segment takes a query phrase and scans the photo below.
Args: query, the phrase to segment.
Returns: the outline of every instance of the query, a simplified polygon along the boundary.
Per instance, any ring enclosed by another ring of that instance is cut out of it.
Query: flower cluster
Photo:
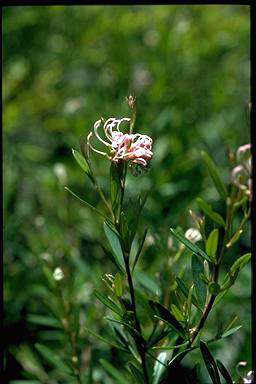
[[[87,138],[87,144],[92,150],[100,154],[105,155],[112,161],[116,163],[124,161],[128,162],[130,164],[138,164],[142,168],[146,168],[148,165],[153,155],[152,148],[152,139],[148,136],[137,133],[135,134],[122,133],[119,128],[121,123],[124,121],[130,122],[130,118],[124,118],[120,119],[110,118],[104,123],[103,129],[106,139],[104,140],[99,136],[98,129],[100,128],[102,120],[96,121],[94,125],[94,134],[99,141],[109,148],[109,153],[97,150],[92,146],[90,142],[93,132],[90,132]]]
[[[238,148],[237,152],[236,153],[236,158],[239,165],[238,165],[233,169],[232,174],[232,180],[235,185],[242,191],[246,194],[251,201],[252,195],[252,163],[251,148],[251,144],[247,144]]]

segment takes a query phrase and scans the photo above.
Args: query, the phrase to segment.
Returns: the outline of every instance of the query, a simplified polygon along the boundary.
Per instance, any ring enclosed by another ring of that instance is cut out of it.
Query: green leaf
[[[231,239],[226,245],[227,248],[229,248],[238,241],[240,237],[243,232],[243,230],[241,229],[239,230],[235,233]]]
[[[47,316],[38,315],[34,314],[29,314],[27,317],[27,321],[31,323],[57,328],[63,328],[61,323],[57,319]]]
[[[216,360],[217,366],[221,374],[225,380],[226,382],[226,384],[233,384],[233,381],[230,375],[230,374],[227,369],[220,360],[216,359],[218,360]]]
[[[187,342],[177,345],[167,346],[169,345],[163,346],[159,346],[161,347],[155,346],[157,347],[152,347],[152,350],[158,350],[165,351],[172,350],[184,347],[189,343]]]
[[[121,297],[123,293],[122,280],[121,276],[119,272],[117,272],[114,278],[114,286],[115,292],[118,297]]]
[[[122,169],[123,165],[112,162],[111,164],[110,171],[110,193],[112,208],[114,213],[117,214],[120,208],[121,194],[121,179]]]
[[[213,282],[210,282],[208,286],[209,290],[212,295],[216,296],[218,295],[220,291],[220,287],[218,283],[211,281]]]
[[[136,381],[136,383],[140,384],[144,384],[145,383],[144,378],[144,376],[140,370],[136,367],[134,363],[130,362],[129,363],[129,368],[132,374]]]
[[[224,330],[225,331],[229,331],[227,330],[231,329],[234,324],[238,319],[238,316],[236,315],[234,315],[231,319],[230,321],[226,326]]]
[[[100,215],[106,219],[107,219],[106,215],[105,215],[101,212],[99,211],[94,207],[79,197],[72,191],[67,187],[64,188],[75,197],[83,204],[85,205],[96,213]]]
[[[204,274],[204,270],[202,261],[194,254],[192,256],[191,264],[193,281],[194,283],[195,289],[197,296],[199,305],[203,308],[205,303],[207,289],[205,284],[200,277],[201,274]]]
[[[228,330],[227,331],[223,333],[222,338],[232,335],[234,333],[242,327],[242,325],[238,325],[240,326],[237,326]]]
[[[123,274],[125,274],[125,272],[123,268],[119,263],[117,259],[113,256],[112,252],[111,252],[104,247],[102,245],[102,248],[105,254],[112,262],[119,271],[120,272]]]
[[[72,149],[72,153],[75,159],[81,168],[88,174],[90,173],[90,169],[88,164],[84,157],[77,151],[74,149]]]
[[[154,313],[158,316],[157,317],[166,322],[173,328],[174,328],[177,333],[184,339],[186,338],[185,332],[182,325],[180,323],[170,312],[169,310],[164,307],[159,303],[149,300],[149,304]]]
[[[117,260],[117,261],[122,267],[124,270],[124,261],[122,249],[120,243],[119,238],[117,235],[109,225],[105,222],[104,225],[104,230],[107,238],[115,256]]]
[[[214,359],[211,354],[206,343],[201,340],[200,343],[200,348],[206,367],[212,380],[213,384],[221,384],[220,381],[220,379],[218,371],[217,366]]]
[[[225,227],[225,222],[221,215],[216,212],[213,211],[211,205],[209,204],[201,198],[200,197],[196,199],[196,200],[198,207],[209,217],[215,222],[220,225],[224,227]]]
[[[86,331],[97,338],[105,343],[106,343],[112,346],[113,347],[120,349],[123,351],[127,352],[127,351],[121,344],[113,342],[112,340],[105,337],[102,337],[102,336],[87,328],[85,328]]]
[[[145,241],[148,230],[147,228],[144,232],[141,242],[138,249],[135,257],[134,260],[132,268],[132,272],[133,272],[140,255]]]
[[[172,228],[170,228],[171,231],[175,238],[176,238],[180,241],[189,249],[194,253],[200,257],[209,261],[210,262],[212,262],[205,252],[200,248],[194,244],[183,235],[177,231]]]
[[[188,298],[189,294],[189,290],[184,281],[177,276],[175,280],[176,280],[178,287],[185,297]],[[197,299],[193,293],[192,295],[192,302],[196,307],[197,308],[202,312],[202,310],[199,305],[197,301]]]
[[[127,219],[123,211],[122,210],[120,217],[120,231],[121,237],[123,241],[124,249],[127,251],[125,252],[129,252],[130,248],[130,237],[128,225]]]
[[[171,304],[171,309],[172,313],[178,321],[185,321],[184,315],[182,313],[179,309],[175,304]]]
[[[239,268],[240,271],[250,260],[251,258],[251,253],[247,253],[236,260],[230,269],[231,273],[233,273]]]
[[[97,290],[95,288],[94,292],[95,296],[107,307],[117,314],[121,317],[122,317],[122,312],[120,308],[111,300],[105,296]]]
[[[151,384],[158,384],[160,381],[163,374],[165,370],[165,366],[159,362],[165,363],[167,358],[167,353],[165,352],[161,352],[157,357],[158,361],[155,362],[153,372],[153,383]]]
[[[216,254],[218,245],[218,241],[219,233],[218,229],[213,229],[208,238],[206,242],[206,252],[210,257],[212,260],[212,261],[216,263]]]
[[[112,378],[115,379],[115,383],[118,384],[129,384],[131,383],[127,380],[125,378],[123,373],[120,373],[120,369],[117,369],[111,364],[104,359],[100,359],[100,362],[103,367]]]
[[[155,281],[155,280],[143,272],[141,271],[136,271],[134,274],[135,279],[143,286],[154,294],[161,291],[158,285]]]
[[[227,195],[228,197],[227,191],[225,185],[222,180],[219,174],[218,168],[208,154],[204,151],[202,151],[201,154],[203,160],[208,170],[214,184],[220,196],[226,201]]]
[[[72,371],[60,358],[60,357],[49,348],[42,344],[36,342],[35,347],[41,354],[50,364],[63,371],[67,373],[67,374],[71,374],[73,372]]]

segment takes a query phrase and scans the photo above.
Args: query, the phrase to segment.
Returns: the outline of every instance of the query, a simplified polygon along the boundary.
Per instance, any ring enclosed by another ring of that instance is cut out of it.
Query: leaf
[[[121,297],[123,293],[122,281],[121,276],[119,272],[117,272],[114,278],[114,286],[115,292],[118,297]]]
[[[226,245],[227,248],[229,248],[238,241],[240,237],[243,232],[243,230],[241,229],[239,230],[235,233],[231,239]]]
[[[99,211],[94,207],[79,197],[72,191],[67,187],[64,188],[81,202],[81,203],[85,205],[96,213],[100,215],[106,219],[108,218],[103,214],[103,213]]]
[[[136,380],[136,383],[140,384],[144,384],[145,383],[144,378],[144,376],[140,370],[136,367],[134,363],[130,362],[129,363],[129,368],[131,372]]]
[[[227,195],[228,197],[227,191],[225,185],[222,180],[219,174],[218,168],[210,157],[205,151],[201,151],[201,155],[204,162],[207,167],[207,168],[217,190],[220,196],[226,201]]]
[[[234,333],[242,327],[242,325],[238,325],[240,326],[237,326],[228,330],[227,331],[223,333],[222,338],[232,335]]]
[[[169,310],[168,310],[159,303],[149,300],[149,304],[153,311],[160,319],[165,321],[166,322],[173,328],[174,328],[177,333],[184,339],[186,338],[184,329],[183,328],[183,327],[177,319],[171,314]]]
[[[72,153],[75,159],[81,168],[88,174],[90,173],[90,169],[88,164],[84,157],[77,151],[74,149],[72,149]]]
[[[187,239],[186,237],[177,231],[176,231],[172,228],[170,228],[171,231],[175,238],[176,238],[180,241],[189,249],[194,253],[200,257],[209,261],[210,262],[212,262],[204,251],[200,248]]]
[[[97,290],[95,288],[94,292],[95,296],[107,307],[117,314],[121,317],[122,317],[122,312],[120,308],[111,300],[105,296]]]
[[[123,268],[119,263],[117,259],[113,256],[112,252],[108,251],[105,247],[102,246],[102,248],[105,254],[112,262],[119,271],[120,272],[124,274],[125,274],[125,272]]]
[[[125,378],[123,373],[120,373],[120,370],[115,368],[115,367],[104,359],[99,359],[100,362],[103,367],[111,377],[115,379],[115,383],[118,384],[129,384],[131,383],[127,380]]]
[[[218,372],[217,366],[208,348],[206,343],[201,340],[200,343],[200,348],[206,367],[212,380],[213,384],[221,384],[220,382],[220,378]]]
[[[165,352],[161,352],[157,357],[158,361],[155,362],[153,372],[153,383],[151,384],[157,384],[159,383],[163,373],[164,373],[165,369],[165,366],[159,362],[165,363],[167,358],[167,353]]]
[[[134,260],[132,268],[132,272],[133,272],[140,255],[145,241],[148,230],[147,228],[144,232],[143,237],[140,244],[135,257]]]
[[[86,331],[97,338],[105,343],[106,343],[112,346],[113,347],[120,349],[123,351],[127,352],[127,351],[121,344],[113,342],[112,340],[105,337],[102,337],[102,336],[87,328],[85,328]]]
[[[232,317],[232,318],[225,328],[224,331],[229,331],[227,330],[231,329],[234,324],[238,319],[238,316],[236,315]]]
[[[208,238],[206,242],[206,253],[209,255],[213,262],[217,263],[216,254],[217,250],[219,233],[218,229],[213,229]]]
[[[121,237],[123,241],[124,248],[127,253],[129,253],[130,249],[130,236],[127,219],[123,211],[122,210],[120,217],[120,231]]]
[[[239,267],[239,271],[240,270],[248,263],[251,258],[251,253],[248,253],[244,255],[237,259],[232,266],[230,270],[233,274]]]
[[[172,313],[178,321],[185,321],[184,315],[182,313],[179,309],[175,304],[171,304],[171,309]]]
[[[205,284],[200,277],[200,274],[204,274],[204,270],[202,261],[194,254],[192,256],[191,264],[193,281],[194,283],[195,289],[197,296],[199,305],[203,308],[205,303],[207,289]]]
[[[117,214],[120,208],[121,194],[121,181],[122,165],[120,164],[116,164],[113,162],[111,163],[110,172],[110,193],[112,208],[114,213]]]
[[[139,283],[154,294],[161,291],[160,290],[158,284],[149,276],[143,272],[141,271],[136,271],[134,274],[135,279],[138,280]]]
[[[50,364],[67,373],[71,375],[72,371],[60,358],[56,353],[52,352],[52,350],[44,345],[36,342],[35,347],[41,354]]]
[[[189,294],[189,290],[184,281],[177,276],[175,280],[176,280],[178,287],[185,297],[188,298]],[[197,301],[197,299],[193,293],[192,295],[192,302],[202,313],[202,310],[199,305]]]
[[[187,342],[177,345],[167,346],[169,345],[157,347],[156,345],[156,347],[152,347],[152,350],[160,350],[165,351],[172,350],[184,347],[189,343]]]
[[[196,199],[196,200],[198,207],[209,217],[218,224],[224,227],[225,227],[225,222],[221,215],[216,212],[213,211],[211,205],[209,204],[201,198],[200,197]]]
[[[230,374],[227,369],[220,360],[216,359],[218,360],[216,360],[217,366],[221,374],[226,381],[226,384],[233,384],[233,381],[230,375]]]
[[[57,328],[63,328],[61,324],[57,319],[47,316],[38,315],[34,314],[29,314],[27,317],[27,321],[32,323],[47,326]]]
[[[124,261],[123,254],[119,239],[116,233],[116,232],[113,231],[105,221],[104,225],[104,230],[107,238],[115,256],[116,256],[117,261],[122,267],[124,270]]]

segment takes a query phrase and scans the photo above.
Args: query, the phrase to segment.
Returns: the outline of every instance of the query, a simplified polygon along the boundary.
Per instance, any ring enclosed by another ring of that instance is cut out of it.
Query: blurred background
[[[64,272],[63,288],[80,308],[80,326],[91,328],[103,335],[108,333],[108,325],[104,319],[105,309],[93,294],[93,287],[105,290],[100,277],[105,273],[111,273],[114,269],[99,245],[106,242],[101,220],[69,194],[63,187],[67,186],[91,204],[103,208],[92,186],[72,156],[72,148],[79,150],[79,137],[87,135],[98,118],[130,116],[125,97],[131,93],[137,97],[137,117],[135,130],[152,137],[154,141],[154,156],[150,172],[137,178],[129,174],[127,196],[135,196],[139,189],[152,189],[141,218],[141,233],[148,226],[149,232],[143,257],[139,263],[139,269],[144,277],[144,284],[152,295],[162,283],[167,285],[172,272],[167,269],[169,257],[168,244],[169,228],[179,226],[185,230],[193,225],[187,209],[197,210],[195,200],[200,195],[222,213],[223,207],[200,158],[200,150],[206,149],[220,167],[223,178],[229,181],[230,169],[226,153],[250,141],[249,109],[250,95],[250,7],[241,5],[139,6],[11,6],[3,8],[3,61],[4,247],[4,319],[5,337],[4,366],[6,382],[16,383],[25,379],[48,383],[63,382],[56,371],[51,371],[34,346],[38,339],[57,352],[62,348],[61,332],[52,334],[48,326],[37,321],[35,315],[48,315],[47,273],[61,267]],[[251,274],[249,264],[240,274],[238,280],[225,301],[211,315],[204,338],[216,333],[218,319],[230,319],[232,314],[237,314],[242,328],[224,341],[211,346],[215,357],[220,358],[234,376],[236,364],[242,360],[248,361],[248,371],[251,365]],[[112,383],[97,360],[103,356],[117,365],[123,358],[108,346],[85,334],[81,348],[82,359],[85,369],[91,365],[94,383]],[[236,258],[250,249],[250,225],[248,230],[227,257],[225,268],[229,268]],[[93,159],[103,190],[108,188],[108,162],[96,153]],[[202,358],[196,351],[183,361],[187,367]],[[191,265],[187,262],[188,280]],[[203,367],[201,376],[207,375]]]

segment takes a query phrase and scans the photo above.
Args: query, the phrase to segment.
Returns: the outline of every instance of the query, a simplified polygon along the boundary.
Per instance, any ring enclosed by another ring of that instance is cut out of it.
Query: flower
[[[135,134],[122,133],[119,128],[122,122],[126,121],[130,122],[131,119],[125,117],[121,119],[110,118],[104,123],[103,130],[105,135],[105,139],[102,139],[98,132],[102,122],[102,119],[95,122],[94,127],[94,133],[97,139],[107,147],[109,148],[109,153],[98,150],[92,146],[90,141],[93,135],[93,132],[90,132],[87,137],[87,144],[89,148],[98,153],[106,156],[115,163],[119,163],[125,161],[129,163],[129,165],[138,164],[142,168],[148,167],[150,161],[153,156],[152,147],[153,140],[148,136],[137,133]]]
[[[189,228],[185,233],[185,237],[193,243],[195,243],[201,240],[202,238],[201,234],[197,229],[193,228]]]
[[[251,148],[251,144],[245,144],[247,145],[240,146],[237,151],[236,153],[236,157],[237,161],[239,164],[232,170],[232,174],[231,175],[233,184],[237,186],[241,191],[243,191],[246,196],[251,200],[252,196],[252,176],[251,178],[252,170],[252,163]]]

